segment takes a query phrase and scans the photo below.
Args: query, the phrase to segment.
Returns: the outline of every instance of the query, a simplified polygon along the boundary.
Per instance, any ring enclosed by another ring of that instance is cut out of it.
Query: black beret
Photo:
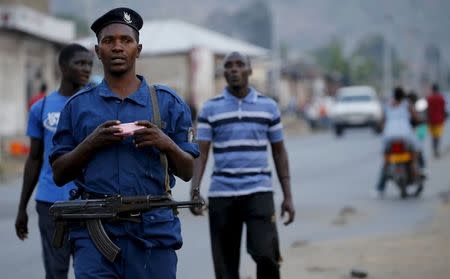
[[[128,25],[134,29],[138,32],[142,28],[143,22],[142,17],[138,13],[131,9],[123,7],[119,7],[121,8],[116,8],[109,11],[94,21],[90,28],[97,34],[105,27],[110,24],[117,23]]]

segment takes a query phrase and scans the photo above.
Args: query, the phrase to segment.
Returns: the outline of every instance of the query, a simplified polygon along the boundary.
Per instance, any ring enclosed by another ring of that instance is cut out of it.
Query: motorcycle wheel
[[[417,188],[413,195],[415,197],[419,197],[422,193],[424,188],[423,181],[421,181],[417,183]]]
[[[407,188],[407,184],[403,182],[402,182],[398,184],[400,191],[400,198],[402,199],[406,199],[408,197]]]

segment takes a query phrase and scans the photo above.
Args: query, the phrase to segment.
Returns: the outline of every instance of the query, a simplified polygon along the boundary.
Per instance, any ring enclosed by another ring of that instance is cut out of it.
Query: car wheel
[[[382,130],[380,125],[376,124],[373,126],[373,129],[374,133],[378,135],[382,133]]]
[[[339,126],[336,126],[335,129],[335,135],[338,137],[342,136],[343,132],[343,128]]]

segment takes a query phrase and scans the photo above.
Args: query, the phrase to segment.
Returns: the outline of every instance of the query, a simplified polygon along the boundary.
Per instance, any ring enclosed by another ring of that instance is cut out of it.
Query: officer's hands
[[[202,201],[204,205],[199,207],[190,207],[190,210],[192,214],[196,216],[200,216],[204,215],[204,211],[206,210],[206,203],[204,199],[201,195],[198,188],[193,188],[195,189],[191,189],[191,199],[192,201],[196,201],[198,200]]]
[[[292,199],[291,198],[289,199],[284,199],[281,206],[281,218],[283,218],[286,212],[288,216],[288,218],[284,223],[284,225],[288,225],[294,221],[295,215],[295,211]]]
[[[120,142],[124,137],[118,135],[121,131],[119,127],[113,127],[120,124],[120,121],[116,120],[111,120],[105,122],[97,127],[86,139],[86,143],[88,144],[91,149],[97,149],[105,146],[114,143]]]
[[[15,223],[16,235],[17,235],[19,239],[24,240],[27,238],[28,234],[28,216],[26,210],[19,210],[18,214],[17,215]]]
[[[173,142],[165,133],[154,124],[148,121],[138,121],[135,123],[139,126],[143,126],[146,128],[137,130],[134,133],[134,142],[137,148],[149,147],[153,146],[157,148],[162,151],[167,150]]]

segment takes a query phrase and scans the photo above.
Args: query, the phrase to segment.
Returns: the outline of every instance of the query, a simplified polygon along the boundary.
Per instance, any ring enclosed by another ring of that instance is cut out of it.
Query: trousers
[[[248,195],[229,197],[213,197],[209,198],[209,218],[211,241],[213,258],[215,273],[217,279],[239,279],[240,246],[243,228],[245,223],[247,234],[247,251],[255,262],[257,267],[256,274],[258,279],[275,279],[280,278],[280,274],[279,270],[281,258],[279,248],[279,243],[275,220],[275,214],[273,196],[272,192],[261,192]]]
[[[38,216],[38,223],[41,237],[44,265],[46,275],[45,279],[67,279],[70,263],[71,247],[67,235],[66,235],[61,248],[54,248],[52,245],[52,241],[55,228],[55,223],[52,216],[49,213],[49,209],[52,203],[37,201],[36,204],[36,209]]]

